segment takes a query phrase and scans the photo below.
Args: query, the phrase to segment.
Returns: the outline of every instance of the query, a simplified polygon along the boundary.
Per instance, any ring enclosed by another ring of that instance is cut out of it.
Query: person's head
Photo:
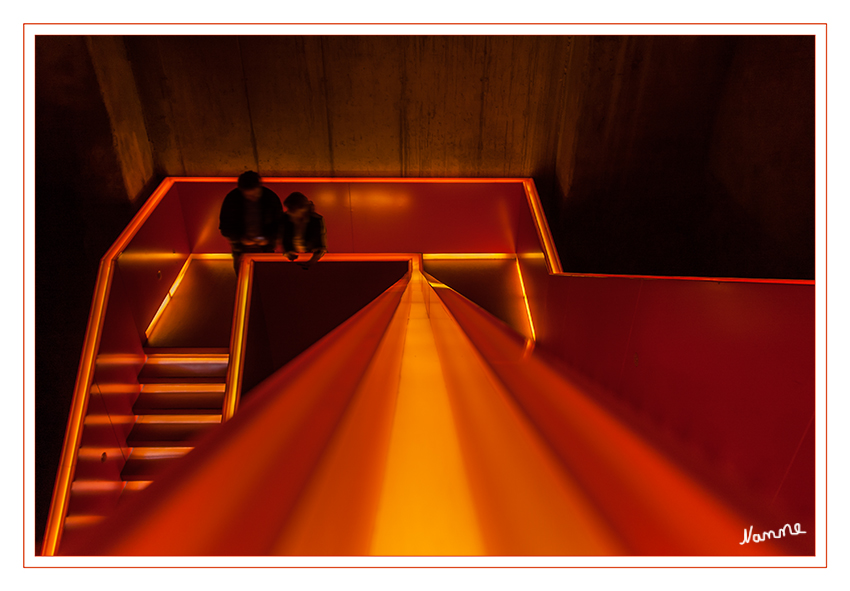
[[[237,186],[245,197],[252,200],[258,200],[262,194],[262,189],[260,176],[255,171],[246,171],[239,176]]]
[[[284,206],[286,209],[287,214],[294,218],[303,218],[310,214],[311,203],[305,195],[299,192],[292,192],[284,201]]]

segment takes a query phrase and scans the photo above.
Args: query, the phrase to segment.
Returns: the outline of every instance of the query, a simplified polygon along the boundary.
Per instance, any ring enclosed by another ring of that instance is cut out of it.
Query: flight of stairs
[[[126,443],[132,450],[121,474],[124,481],[137,483],[148,482],[171,461],[188,453],[192,448],[192,441],[216,425],[220,425],[228,359],[228,353],[178,349],[148,349],[146,363],[139,375],[141,391],[133,409],[137,419]],[[142,488],[137,484],[134,489]]]
[[[159,472],[175,459],[181,457],[193,449],[193,441],[221,422],[226,375],[229,357],[228,349],[175,349],[145,348],[146,361],[138,376],[141,390],[132,408],[135,417],[110,417],[106,410],[94,407],[96,397],[92,398],[86,420],[64,525],[63,540],[83,534],[87,528],[99,522],[117,506],[148,486]],[[112,444],[117,421],[133,421],[126,441],[129,454],[125,461],[121,451]]]

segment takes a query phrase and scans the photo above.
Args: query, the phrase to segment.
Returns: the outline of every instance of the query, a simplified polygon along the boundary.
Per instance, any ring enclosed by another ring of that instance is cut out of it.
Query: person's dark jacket
[[[234,242],[240,241],[245,235],[245,204],[247,200],[238,188],[227,194],[221,207],[219,228],[223,236]],[[261,213],[262,235],[268,239],[271,244],[275,243],[282,214],[282,207],[279,196],[264,186],[260,199]]]
[[[318,250],[326,251],[326,231],[323,217],[317,213],[311,212],[304,231],[304,240],[305,248],[307,252]],[[288,215],[282,215],[280,227],[282,243],[284,253],[291,252],[296,252],[293,241],[294,231],[294,225]]]

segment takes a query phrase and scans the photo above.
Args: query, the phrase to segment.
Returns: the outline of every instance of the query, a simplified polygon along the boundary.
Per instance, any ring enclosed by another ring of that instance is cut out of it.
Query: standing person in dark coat
[[[283,251],[289,260],[295,260],[299,253],[313,253],[308,261],[301,263],[302,268],[307,269],[315,262],[319,260],[327,251],[326,240],[326,231],[323,217],[316,212],[313,204],[306,196],[299,192],[294,192],[285,199],[284,204],[286,211],[281,220],[281,235]]]
[[[239,176],[236,189],[227,194],[221,207],[219,228],[223,236],[230,241],[235,269],[238,274],[242,253],[273,252],[276,245],[282,209],[279,197],[272,191],[262,185],[260,177],[256,172],[248,171]]]

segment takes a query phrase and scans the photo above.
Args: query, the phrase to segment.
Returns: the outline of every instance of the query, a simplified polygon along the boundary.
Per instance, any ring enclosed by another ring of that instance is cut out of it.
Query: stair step
[[[138,377],[139,383],[143,385],[148,384],[225,384],[225,375],[215,376],[199,376],[177,375],[153,375],[150,373],[146,374],[140,373]]]
[[[84,515],[97,516],[105,516],[113,511],[124,488],[124,483],[119,481],[93,480],[76,480],[72,485],[70,493],[67,513],[68,517]]]
[[[161,418],[174,419],[161,422],[156,422],[149,420],[140,420],[133,428],[127,438],[127,445],[133,447],[167,447],[179,444],[185,444],[198,438],[221,422],[221,415],[195,415],[192,420],[182,416],[165,415]],[[139,418],[152,419],[151,414]],[[198,419],[215,419],[208,421]]]
[[[202,348],[148,347],[144,347],[143,350],[145,354],[149,356],[154,355],[218,355],[229,354],[229,348]]]
[[[140,382],[144,382],[178,377],[193,378],[219,378],[223,381],[226,375],[229,358],[229,354],[196,354],[184,353],[182,354],[154,354],[148,355],[147,360],[139,375]]]
[[[225,390],[225,383],[221,382],[177,382],[172,380],[167,382],[160,382],[148,384],[142,384],[141,389],[141,393],[173,393],[190,392],[199,393],[203,392],[210,393],[219,393],[223,394]]]
[[[139,458],[135,459],[131,457],[127,462],[124,467],[121,474],[122,479],[126,481],[150,481],[154,479],[156,475],[162,472],[169,464],[178,458]]]
[[[152,480],[130,480],[125,482],[125,487],[118,501],[119,506],[129,501],[139,494],[151,484]]]
[[[164,414],[221,414],[224,396],[222,392],[147,392],[143,391],[134,404],[133,411],[135,415]]]
[[[81,446],[78,451],[77,460],[75,467],[75,481],[91,481],[116,480],[124,461],[124,456],[121,448],[111,447],[99,447]]]
[[[100,515],[70,515],[65,518],[64,525],[64,529],[68,531],[90,527],[104,520],[106,516]]]
[[[129,486],[123,491],[122,498],[131,497],[147,486],[154,476],[172,461],[184,456],[192,450],[192,446],[165,446],[163,447],[138,447],[133,450],[122,471],[121,476],[124,481],[133,481],[138,483],[133,486]]]

